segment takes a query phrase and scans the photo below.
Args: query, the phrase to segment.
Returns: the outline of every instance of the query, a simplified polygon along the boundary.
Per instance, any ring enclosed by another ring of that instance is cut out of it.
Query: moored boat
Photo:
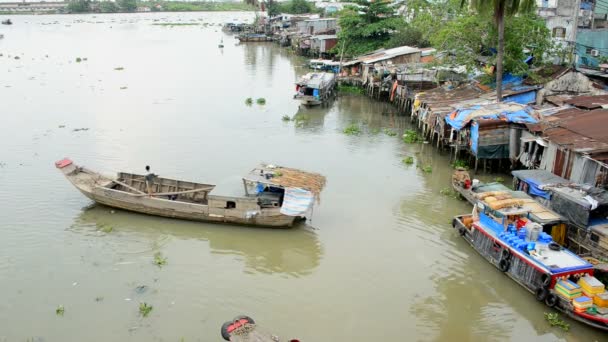
[[[268,165],[263,165],[251,171],[243,180],[246,196],[240,197],[211,195],[215,185],[178,180],[155,176],[148,189],[145,175],[120,172],[116,177],[107,177],[88,169],[75,164],[68,158],[56,162],[56,166],[73,185],[87,197],[98,203],[111,207],[151,215],[198,221],[268,227],[291,227],[295,222],[306,218],[306,214],[311,210],[325,183],[325,178],[320,175],[295,169]]]
[[[336,79],[334,73],[327,73],[309,73],[302,77],[299,82],[296,83],[296,89],[297,93],[294,96],[295,99],[299,99],[303,105],[309,106],[320,105],[327,101],[334,95],[336,83]]]
[[[245,33],[238,35],[236,38],[241,42],[261,42],[272,41],[272,37],[270,37],[264,34],[254,33]]]
[[[485,259],[518,284],[534,294],[537,300],[543,302],[549,307],[557,309],[572,318],[593,327],[608,331],[608,301],[604,300],[608,295],[605,291],[605,286],[595,279],[593,266],[586,261],[551,240],[548,234],[538,231],[534,224],[527,223],[522,225],[528,212],[516,207],[495,210],[485,207],[480,211],[474,210],[473,215],[464,215],[455,217],[452,224],[459,234]],[[588,283],[593,283],[593,289],[588,289]]]
[[[512,190],[500,182],[483,183],[476,180],[471,180],[468,171],[462,168],[457,168],[454,172],[452,178],[452,185],[454,190],[458,193],[472,205],[481,204],[485,206],[494,207],[506,206],[516,203],[528,211],[528,218],[532,221],[541,225],[544,232],[550,234],[555,242],[563,245],[567,242],[566,237],[567,231],[571,228],[567,219],[538,202],[524,192]]]
[[[314,70],[325,71],[330,71],[335,73],[339,71],[340,63],[341,62],[336,61],[321,59],[311,59],[309,62],[309,67]]]

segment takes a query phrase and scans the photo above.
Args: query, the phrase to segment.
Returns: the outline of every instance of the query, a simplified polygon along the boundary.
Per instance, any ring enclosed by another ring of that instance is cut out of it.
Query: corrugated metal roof
[[[403,55],[418,53],[422,51],[418,48],[406,46],[399,47],[385,50],[381,50],[367,55],[361,56],[354,60],[345,63],[342,65],[347,66],[352,65],[360,63],[375,63],[384,60],[389,59]]]
[[[543,135],[550,141],[559,145],[563,145],[577,152],[588,153],[595,153],[608,151],[608,132],[605,128],[608,124],[608,110],[600,109],[589,111],[573,108],[568,108],[557,113],[546,117],[542,125]]]
[[[575,106],[580,108],[591,109],[601,108],[608,105],[608,95],[598,95],[594,96],[583,96],[575,97],[571,99],[564,101],[564,102]]]

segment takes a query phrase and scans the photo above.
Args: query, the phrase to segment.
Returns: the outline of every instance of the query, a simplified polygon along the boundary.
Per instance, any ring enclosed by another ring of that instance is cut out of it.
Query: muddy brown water
[[[438,193],[449,184],[451,172],[447,156],[424,144],[404,144],[398,137],[385,134],[385,129],[401,133],[410,126],[407,118],[395,117],[390,107],[360,96],[344,95],[324,108],[300,109],[292,97],[296,78],[307,71],[304,60],[272,44],[236,44],[233,36],[222,33],[219,24],[233,19],[252,20],[248,13],[155,14],[63,16],[12,16],[14,25],[0,28],[0,100],[0,341],[220,341],[219,325],[238,314],[247,314],[277,335],[309,341],[475,341],[542,340],[594,341],[604,338],[599,332],[573,322],[569,333],[548,326],[543,317],[544,307],[478,256],[450,227],[451,216],[472,210],[466,203]],[[111,174],[116,171],[142,172],[147,163],[161,176],[216,183],[218,193],[235,194],[241,191],[240,177],[262,160],[324,173],[329,181],[310,223],[291,230],[268,230],[185,222],[138,215],[93,205],[56,172],[52,162],[67,156],[91,168]],[[139,317],[138,307],[143,301],[154,307],[148,318]],[[361,127],[361,135],[347,136],[341,130],[353,123]],[[246,97],[267,99],[266,106],[244,104]],[[161,269],[152,263],[158,251],[168,260]],[[204,25],[172,26],[153,25],[154,23],[190,22]],[[414,166],[401,163],[407,155],[416,158]],[[301,120],[284,122],[281,117],[297,115]],[[66,308],[62,317],[54,313],[59,304]],[[425,174],[416,164],[433,168]],[[225,48],[216,47],[223,36]]]

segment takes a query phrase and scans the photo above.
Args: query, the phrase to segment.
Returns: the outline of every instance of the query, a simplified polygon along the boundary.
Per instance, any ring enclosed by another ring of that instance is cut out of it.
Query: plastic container
[[[517,245],[517,248],[520,250],[524,251],[526,248],[528,244],[524,241],[520,239],[520,241]]]
[[[477,179],[473,179],[472,182],[472,186],[474,187],[478,185],[480,181]]]
[[[520,228],[518,231],[517,235],[520,239],[525,240],[527,236],[527,230],[524,228]]]
[[[530,226],[528,230],[528,240],[533,241],[538,241],[540,235],[541,233],[545,234],[542,231],[542,227],[539,225],[535,224]]]
[[[535,246],[536,246],[535,242],[531,242],[527,243],[527,250],[530,251],[535,250]]]

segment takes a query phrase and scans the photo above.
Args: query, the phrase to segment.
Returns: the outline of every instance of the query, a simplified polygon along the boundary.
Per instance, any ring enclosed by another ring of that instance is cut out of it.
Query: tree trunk
[[[496,15],[495,19],[497,24],[498,34],[498,48],[496,62],[496,86],[497,102],[502,102],[502,85],[503,67],[504,45],[504,22],[505,6],[505,2],[499,0],[499,4],[497,7],[495,15]]]

